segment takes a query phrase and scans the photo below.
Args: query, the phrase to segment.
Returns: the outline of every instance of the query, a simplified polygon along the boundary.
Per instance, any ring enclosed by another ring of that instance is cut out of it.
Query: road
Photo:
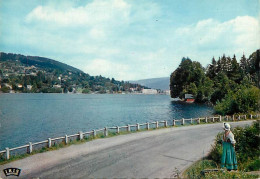
[[[178,172],[182,171],[194,162],[207,155],[210,150],[212,144],[217,133],[222,131],[222,123],[216,123],[212,124],[208,124],[169,128],[135,133],[108,138],[100,139],[95,140],[78,145],[73,145],[59,150],[41,153],[16,161],[0,166],[0,176],[4,179],[3,168],[16,167],[22,170],[19,178],[96,178],[167,178],[174,177]],[[238,126],[245,126],[253,121],[243,121],[241,122],[230,123],[232,127]]]

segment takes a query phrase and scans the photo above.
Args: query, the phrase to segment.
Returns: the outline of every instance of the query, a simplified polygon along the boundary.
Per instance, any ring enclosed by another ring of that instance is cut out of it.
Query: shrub
[[[221,102],[217,102],[216,106],[214,108],[217,114],[225,115],[227,114],[242,113],[246,113],[254,111],[258,111],[260,108],[260,89],[259,89],[256,87],[252,86],[251,88],[247,88],[243,86],[240,86],[240,87],[236,92],[230,91],[228,93],[225,97]]]

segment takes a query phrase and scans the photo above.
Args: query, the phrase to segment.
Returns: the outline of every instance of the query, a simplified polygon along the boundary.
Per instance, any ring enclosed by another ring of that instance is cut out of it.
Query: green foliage
[[[10,89],[9,87],[5,86],[4,85],[1,89],[2,92],[5,93],[9,93]]]
[[[205,179],[211,179],[213,178],[218,179],[222,178],[229,179],[241,178],[248,179],[259,178],[257,177],[259,176],[255,175],[248,174],[244,172],[236,172],[232,171],[234,172],[222,171],[218,172],[212,172],[208,173],[205,175]]]
[[[91,76],[75,68],[59,62],[50,59],[39,57],[32,57],[20,55],[12,54],[0,53],[0,84],[3,87],[2,92],[10,92],[5,86],[6,83],[12,86],[13,90],[17,92],[32,93],[59,93],[63,92],[66,93],[70,92],[97,93],[114,93],[125,91],[130,91],[130,88],[136,88],[137,91],[141,91],[144,87],[138,84],[132,84],[127,82],[121,81],[117,81],[113,78],[111,79],[100,76]],[[31,84],[32,88],[31,89],[26,86]],[[22,85],[22,88],[18,88],[18,85]],[[58,88],[57,85],[61,85]]]
[[[251,112],[256,111],[260,109],[260,89],[256,88],[258,87],[251,86],[250,88],[240,85],[240,89],[239,89],[236,91],[229,91],[225,97],[221,102],[217,102],[215,109],[216,113],[224,115],[226,114],[243,113]]]
[[[209,172],[202,176],[202,171],[206,169],[216,169],[220,168],[221,163],[222,147],[222,139],[223,133],[219,133],[215,138],[215,142],[206,160],[201,160],[195,163],[189,168],[184,172],[184,177],[187,178],[259,178],[255,175],[249,174],[245,172],[252,171],[260,171],[260,162],[259,158],[260,154],[260,135],[259,137],[260,129],[260,121],[256,121],[250,126],[244,127],[246,128],[237,127],[232,130],[234,134],[236,142],[236,146],[235,148],[239,171],[233,172],[229,172],[225,170],[220,170],[216,172]]]
[[[176,97],[183,98],[186,93],[193,94],[196,102],[209,102],[216,106],[216,113],[224,115],[238,113],[245,113],[259,110],[260,108],[259,104],[260,98],[259,93],[259,89],[252,87],[253,86],[259,87],[259,78],[260,76],[259,67],[257,63],[257,54],[260,50],[256,51],[248,59],[243,55],[239,63],[238,64],[235,54],[232,59],[224,55],[217,60],[217,62],[213,56],[212,62],[205,70],[198,61],[192,61],[188,58],[183,58],[178,68],[171,74],[170,81],[171,97],[176,98]]]
[[[260,122],[256,121],[250,126],[244,127],[246,128],[237,127],[232,130],[234,134],[236,142],[235,150],[238,163],[238,166],[239,170],[251,171],[256,169],[259,170],[260,168],[259,164],[260,148],[260,136],[259,138],[260,130]],[[223,134],[224,133],[220,133],[216,136],[215,143],[214,145],[213,145],[208,157],[209,160],[212,160],[217,163],[218,166],[220,166],[221,160],[222,150],[222,146],[221,142]]]
[[[210,160],[201,160],[197,162],[191,166],[188,170],[184,172],[184,177],[186,178],[190,178],[194,179],[198,178],[202,178],[203,176],[201,172],[202,171],[205,169],[213,169],[217,167],[216,163],[214,161]]]

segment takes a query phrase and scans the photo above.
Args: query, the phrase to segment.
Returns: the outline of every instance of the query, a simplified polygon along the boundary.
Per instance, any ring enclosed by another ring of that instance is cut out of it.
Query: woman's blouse
[[[234,136],[232,132],[230,130],[229,132],[225,137],[225,133],[223,138],[225,142],[229,142],[230,140],[231,144],[235,144],[236,142],[234,138]]]

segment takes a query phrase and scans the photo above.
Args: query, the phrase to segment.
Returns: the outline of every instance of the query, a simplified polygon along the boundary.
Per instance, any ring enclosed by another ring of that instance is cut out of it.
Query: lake
[[[174,119],[201,117],[213,114],[213,109],[207,105],[189,104],[173,101],[168,95],[154,95],[114,94],[30,94],[0,94],[0,150],[4,150],[6,146],[10,148],[34,142],[45,140],[48,138],[58,137],[77,133],[80,131],[88,131],[105,127],[121,126],[131,124],[166,120],[171,121]]]

